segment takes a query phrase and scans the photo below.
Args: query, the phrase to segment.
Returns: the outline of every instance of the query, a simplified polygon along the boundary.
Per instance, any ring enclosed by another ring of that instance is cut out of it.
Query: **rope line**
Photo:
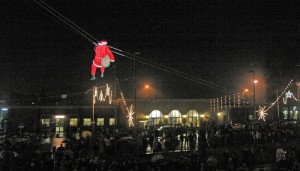
[[[35,3],[47,11],[58,19],[75,31],[85,38],[87,39],[94,44],[96,43],[92,40],[92,39],[88,37],[84,34],[82,32],[78,31],[78,29],[82,30],[85,34],[86,32],[84,30],[79,27],[74,23],[69,20],[61,14],[56,11],[48,5],[44,2],[41,0],[40,1],[44,3],[44,4],[48,6],[46,7],[41,4],[36,0],[33,0]],[[67,22],[61,18],[60,17],[60,16],[64,18],[65,19],[71,23],[69,23]],[[51,10],[48,9],[49,7]],[[50,11],[52,10],[53,10],[55,11]],[[88,32],[87,35],[89,35]]]

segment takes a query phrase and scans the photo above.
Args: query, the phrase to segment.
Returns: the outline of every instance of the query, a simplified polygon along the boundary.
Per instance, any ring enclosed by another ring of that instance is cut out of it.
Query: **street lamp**
[[[95,98],[97,94],[96,89],[97,91],[97,87],[95,86],[93,86],[93,90],[91,91],[93,91],[92,96],[92,133],[94,137],[95,135],[94,136],[95,133]]]
[[[98,94],[98,90],[96,89],[101,88],[105,86],[97,87],[98,86],[93,86],[92,93],[92,124],[91,122],[92,126],[92,133],[94,137],[95,133],[95,107],[96,99]],[[90,91],[89,89],[88,91]]]
[[[134,58],[134,139],[136,143],[138,139],[137,136],[137,118],[136,107],[137,109],[136,100],[136,56],[140,54],[140,52],[134,52],[134,56],[133,54]],[[137,150],[135,147],[135,152],[136,154]]]
[[[151,93],[152,89],[151,91],[152,87],[151,88],[149,84],[145,84],[144,87],[144,89],[143,94],[146,96],[144,97],[149,99],[151,95]]]
[[[246,112],[246,106],[247,102],[246,104],[247,100],[247,92],[250,90],[246,89],[243,91],[244,105],[244,111],[245,123],[247,119]]]
[[[243,92],[244,104],[244,106],[246,106],[248,102],[247,94],[249,90],[247,89],[246,88]]]
[[[256,94],[256,85],[258,82],[259,81],[255,80],[253,82],[253,99],[254,113],[254,120],[256,120],[256,96],[255,98]]]
[[[296,83],[297,87],[297,91],[298,105],[298,118],[299,118],[300,108],[299,94],[300,92],[300,81],[299,81],[297,82]],[[299,121],[299,123],[300,123],[300,122]],[[298,120],[299,120],[299,119],[298,119]]]

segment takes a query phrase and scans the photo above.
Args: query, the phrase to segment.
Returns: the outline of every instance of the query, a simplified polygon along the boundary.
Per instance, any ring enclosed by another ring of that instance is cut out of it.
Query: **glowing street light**
[[[247,89],[246,88],[243,92],[243,93],[244,106],[248,103],[248,101],[247,94],[249,90]]]
[[[246,88],[243,92],[244,107],[244,118],[246,122],[247,119],[246,106],[249,102],[249,100],[247,94],[249,90],[247,89]]]
[[[142,89],[139,90],[139,93],[142,97],[149,98],[152,96],[154,96],[154,90],[151,84],[145,83],[142,88]]]
[[[253,103],[254,106],[254,120],[256,120],[256,96],[255,98],[256,94],[256,85],[258,82],[259,81],[255,80],[253,82],[253,91],[254,89],[253,94],[253,98],[254,102],[253,100],[254,104]]]

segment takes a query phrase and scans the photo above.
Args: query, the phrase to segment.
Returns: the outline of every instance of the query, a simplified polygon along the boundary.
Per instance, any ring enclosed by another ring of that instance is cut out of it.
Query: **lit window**
[[[84,118],[83,122],[83,126],[91,126],[91,118]]]
[[[188,118],[198,118],[199,116],[198,112],[195,110],[190,110],[187,114]]]
[[[104,118],[97,118],[97,126],[104,126]]]
[[[153,110],[150,114],[150,118],[161,118],[162,117],[162,113],[158,110]]]
[[[115,118],[109,118],[109,125],[111,126],[115,125]]]
[[[77,118],[70,118],[70,126],[73,127],[77,126],[78,120]]]
[[[170,112],[169,116],[172,118],[178,118],[182,115],[181,114],[178,110],[174,110]]]
[[[49,127],[50,125],[50,118],[46,118],[48,119],[41,119],[41,123],[43,127],[44,126]]]

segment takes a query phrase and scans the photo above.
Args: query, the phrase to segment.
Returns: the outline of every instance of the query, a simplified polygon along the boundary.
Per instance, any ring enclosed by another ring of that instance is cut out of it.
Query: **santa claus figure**
[[[114,62],[114,56],[107,45],[107,41],[105,40],[100,40],[100,41],[95,48],[95,55],[92,66],[91,67],[91,76],[92,74],[91,80],[95,80],[96,78],[95,76],[97,68],[100,68],[101,72],[101,77],[105,76],[104,75],[105,68],[108,67],[110,62]]]

